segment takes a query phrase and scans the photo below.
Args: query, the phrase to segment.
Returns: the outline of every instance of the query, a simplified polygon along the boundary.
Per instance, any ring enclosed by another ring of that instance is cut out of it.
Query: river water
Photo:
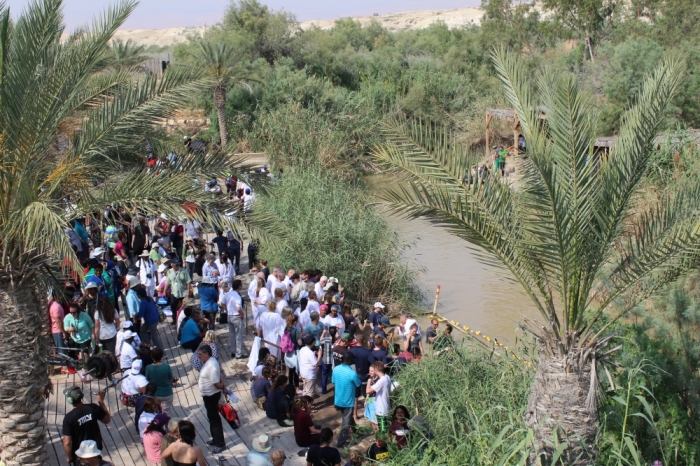
[[[422,219],[408,220],[386,215],[388,222],[395,227],[402,241],[411,245],[405,252],[405,257],[408,262],[421,268],[419,283],[426,297],[426,309],[432,310],[436,286],[441,285],[438,313],[449,319],[453,320],[492,337],[496,337],[502,344],[513,344],[515,339],[515,329],[522,316],[539,317],[538,312],[518,283],[513,281],[512,276],[506,269],[484,264],[478,260],[478,254],[469,243],[450,234],[442,228]]]

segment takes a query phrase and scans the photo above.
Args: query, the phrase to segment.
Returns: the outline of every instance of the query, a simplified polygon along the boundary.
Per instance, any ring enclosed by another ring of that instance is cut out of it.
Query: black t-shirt
[[[206,260],[202,257],[200,257],[195,259],[194,273],[198,274],[199,276],[203,276],[203,266],[206,262]]]
[[[435,338],[437,335],[437,330],[435,329],[432,326],[428,328],[426,334],[426,340],[429,344],[433,344],[433,342],[431,342],[430,338]]]
[[[346,346],[341,345],[337,345],[333,347],[334,367],[342,364],[342,361],[345,355],[348,351],[348,347]]]
[[[369,369],[371,353],[369,350],[363,347],[356,346],[350,349],[350,353],[352,353],[355,357],[355,362],[354,362],[356,370],[362,382],[366,382],[368,378]]]
[[[63,428],[62,432],[63,436],[71,436],[73,453],[79,449],[82,441],[89,440],[95,441],[98,449],[102,450],[102,439],[100,429],[98,422],[104,419],[107,413],[97,404],[92,403],[90,404],[84,404],[75,408],[65,415],[63,422]]]
[[[228,240],[226,237],[222,236],[217,236],[212,239],[213,243],[217,245],[217,248],[219,255],[223,252],[228,252]]]
[[[307,462],[311,463],[314,466],[335,466],[341,464],[341,458],[338,449],[329,446],[323,447],[317,445],[312,445],[309,449],[307,455]]]
[[[388,364],[390,360],[388,357],[386,349],[382,348],[380,349],[373,349],[371,353],[370,362],[371,363],[375,363],[373,362],[379,361],[385,364]]]
[[[368,450],[368,456],[371,460],[376,461],[382,461],[391,458],[391,456],[388,450],[387,446],[379,447],[375,441]]]
[[[134,228],[133,232],[134,242],[134,252],[139,253],[143,252],[139,250],[144,248],[146,241],[146,235],[150,234],[150,230],[148,226],[144,223],[145,224],[138,223]]]

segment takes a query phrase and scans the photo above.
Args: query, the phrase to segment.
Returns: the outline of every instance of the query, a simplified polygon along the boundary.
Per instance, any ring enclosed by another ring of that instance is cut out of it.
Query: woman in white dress
[[[256,330],[259,334],[261,328],[259,323],[261,315],[267,311],[267,306],[270,299],[270,294],[265,285],[265,281],[261,278],[257,278],[257,286],[256,297],[253,303],[253,316]]]
[[[266,347],[269,349],[271,354],[277,358],[279,358],[281,354],[278,347],[283,333],[286,326],[286,322],[276,311],[276,304],[273,300],[268,303],[268,311],[263,313],[260,317],[260,325],[263,340],[274,344],[275,346],[266,343]]]

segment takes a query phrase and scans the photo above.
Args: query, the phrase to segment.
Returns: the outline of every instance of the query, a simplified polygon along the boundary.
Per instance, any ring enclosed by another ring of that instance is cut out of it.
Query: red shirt
[[[308,447],[312,445],[311,434],[310,428],[315,426],[308,412],[299,408],[294,415],[294,430],[296,443],[301,447]]]

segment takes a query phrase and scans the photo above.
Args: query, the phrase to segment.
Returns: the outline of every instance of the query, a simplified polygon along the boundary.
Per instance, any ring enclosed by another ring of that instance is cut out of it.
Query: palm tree
[[[211,81],[188,69],[170,69],[160,78],[149,74],[129,75],[122,71],[113,74],[98,65],[105,55],[110,38],[137,4],[132,1],[124,1],[96,20],[92,29],[82,29],[61,40],[64,31],[61,0],[35,0],[13,21],[5,4],[0,2],[0,307],[0,418],[0,447],[6,464],[42,464],[48,459],[44,447],[46,429],[43,396],[51,390],[47,364],[48,350],[47,318],[45,310],[47,283],[57,283],[62,275],[82,271],[65,233],[66,224],[80,212],[101,211],[105,205],[126,203],[147,213],[160,211],[177,218],[188,217],[183,200],[199,203],[203,219],[211,199],[193,186],[192,178],[208,178],[222,174],[229,161],[212,157],[183,160],[179,170],[158,174],[144,172],[142,160],[134,155],[145,143],[159,135],[158,124],[191,95],[209,86]]]
[[[252,92],[252,87],[245,81],[256,81],[237,66],[238,58],[232,46],[224,42],[215,43],[208,41],[199,41],[197,51],[192,55],[204,69],[208,75],[214,79],[213,92],[214,103],[217,110],[219,129],[222,147],[227,146],[229,137],[227,126],[226,103],[226,92],[231,85],[240,84]]]
[[[463,184],[464,171],[471,166],[467,152],[454,144],[448,133],[420,123],[396,120],[387,125],[388,144],[375,149],[380,162],[402,182],[380,194],[389,211],[403,216],[432,218],[459,237],[481,248],[483,260],[503,265],[518,282],[540,312],[543,321],[524,326],[536,336],[540,350],[525,423],[535,431],[537,455],[550,462],[555,438],[568,440],[564,464],[590,464],[595,461],[600,387],[598,372],[613,351],[607,346],[615,334],[608,329],[627,311],[699,262],[695,253],[700,236],[697,211],[700,195],[698,186],[681,186],[649,208],[641,202],[640,185],[648,166],[653,141],[664,110],[681,81],[681,63],[666,60],[647,78],[636,100],[623,117],[619,136],[606,161],[595,158],[596,117],[590,103],[582,96],[573,77],[541,72],[530,89],[529,78],[514,56],[501,50],[494,53],[494,62],[509,101],[517,113],[527,144],[527,158],[520,161],[521,179],[515,190],[494,177]],[[538,106],[545,106],[548,120],[540,120]]]

